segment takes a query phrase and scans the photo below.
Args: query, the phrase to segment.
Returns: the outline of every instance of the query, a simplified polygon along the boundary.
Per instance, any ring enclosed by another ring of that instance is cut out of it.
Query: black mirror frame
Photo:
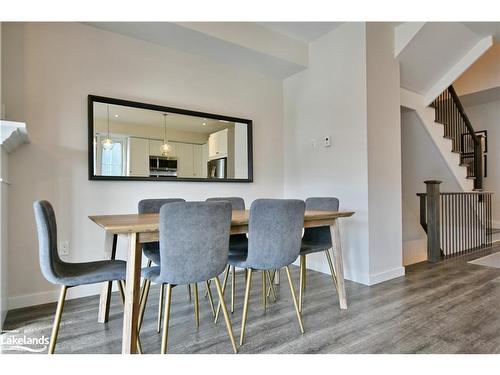
[[[235,182],[239,183],[246,182],[253,182],[253,153],[252,120],[226,116],[170,107],[132,101],[113,98],[94,95],[88,95],[88,180],[123,181],[170,181],[193,182]],[[200,117],[243,123],[247,124],[248,171],[248,178],[244,179],[217,179],[201,178],[169,177],[148,177],[126,176],[100,176],[94,174],[94,144],[94,102],[111,104],[152,110]]]

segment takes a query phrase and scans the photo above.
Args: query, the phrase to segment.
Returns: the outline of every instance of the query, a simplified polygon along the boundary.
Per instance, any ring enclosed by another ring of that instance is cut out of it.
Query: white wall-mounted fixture
[[[16,149],[16,148],[25,143],[29,143],[27,132],[26,125],[25,123],[0,120],[0,144],[9,154]]]
[[[7,295],[7,242],[7,217],[9,181],[7,166],[7,162],[8,154],[12,152],[23,144],[29,142],[27,133],[26,124],[18,122],[0,120],[0,328],[2,326],[8,310]]]

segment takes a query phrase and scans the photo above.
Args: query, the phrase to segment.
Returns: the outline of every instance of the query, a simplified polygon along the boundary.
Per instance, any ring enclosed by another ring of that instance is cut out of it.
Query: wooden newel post
[[[482,139],[482,135],[477,135],[478,140],[478,144],[474,144],[474,159],[473,163],[474,171],[474,189],[479,190],[483,190],[483,178],[484,174],[483,169],[483,152],[482,145],[483,141]]]
[[[426,198],[427,226],[427,247],[428,261],[433,263],[441,260],[440,236],[440,187],[441,181],[432,180],[424,181],[426,185]]]

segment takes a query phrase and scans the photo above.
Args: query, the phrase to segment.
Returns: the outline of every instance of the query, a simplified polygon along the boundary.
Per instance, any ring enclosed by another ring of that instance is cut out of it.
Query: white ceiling
[[[500,100],[500,87],[496,87],[490,89],[477,92],[465,95],[460,97],[461,102],[465,106],[473,106]]]
[[[158,127],[164,128],[164,112],[156,111],[145,109],[115,105],[109,105],[110,123],[117,122]],[[222,122],[218,120],[214,119],[191,116],[169,113],[167,119],[167,129],[206,134],[211,134],[215,132],[227,128],[235,123]],[[107,121],[107,104],[103,103],[94,103],[94,116],[95,120],[105,122]]]
[[[477,34],[484,37],[490,35],[491,35],[500,43],[500,22],[464,22],[463,24],[472,31]]]
[[[306,58],[304,62],[299,63],[294,59],[286,58],[290,49],[284,47],[283,39],[288,39],[281,34],[274,32],[278,38],[273,38],[270,30],[255,23],[243,23],[240,28],[237,23],[228,24],[212,23],[198,24],[203,30],[196,29],[194,23],[150,22],[86,22],[87,25],[142,40],[159,45],[197,55],[242,68],[256,71],[283,79],[302,70],[307,66],[307,45],[291,38],[287,45],[296,47],[291,49],[294,54],[298,48]],[[249,45],[244,42],[250,40],[248,30],[253,30],[254,35],[261,37],[259,45]],[[217,33],[203,32],[207,28],[212,30],[219,29]],[[267,37],[262,38],[265,33]],[[224,30],[220,34],[220,29]]]
[[[464,56],[471,50],[482,37],[471,30],[463,24],[456,22],[427,22],[399,55],[401,75],[401,85],[406,88],[421,94],[426,94],[436,83],[443,76]]]
[[[307,43],[311,42],[315,40],[339,26],[343,22],[258,22],[258,24],[271,30],[287,36],[294,39]]]

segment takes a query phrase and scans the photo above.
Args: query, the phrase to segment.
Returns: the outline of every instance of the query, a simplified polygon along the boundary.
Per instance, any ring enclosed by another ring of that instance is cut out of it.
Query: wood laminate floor
[[[262,309],[260,274],[254,273],[245,343],[240,349],[240,353],[500,353],[500,269],[467,264],[467,261],[500,250],[499,246],[474,255],[450,260],[434,265],[424,263],[408,267],[405,276],[370,287],[346,281],[349,310],[340,311],[330,276],[309,270],[303,312],[305,334],[300,334],[285,273],[282,273],[281,285],[277,286],[279,300],[275,303],[269,301],[266,312]],[[97,324],[98,296],[67,301],[55,353],[121,353],[122,308],[117,293],[113,293],[109,323]],[[232,353],[223,319],[214,325],[208,302],[202,295],[204,289],[200,284],[200,328],[195,328],[193,311],[194,304],[188,300],[187,292],[184,286],[174,288],[169,336],[169,353]],[[49,336],[55,309],[55,303],[9,311],[4,329],[17,331],[6,335]],[[142,345],[146,353],[158,353],[160,349],[160,335],[155,332],[158,302],[158,288],[154,287],[151,291],[141,335]],[[244,275],[237,275],[237,304],[232,319],[237,342],[240,334],[244,283]],[[293,268],[295,286],[298,290],[298,268]]]

